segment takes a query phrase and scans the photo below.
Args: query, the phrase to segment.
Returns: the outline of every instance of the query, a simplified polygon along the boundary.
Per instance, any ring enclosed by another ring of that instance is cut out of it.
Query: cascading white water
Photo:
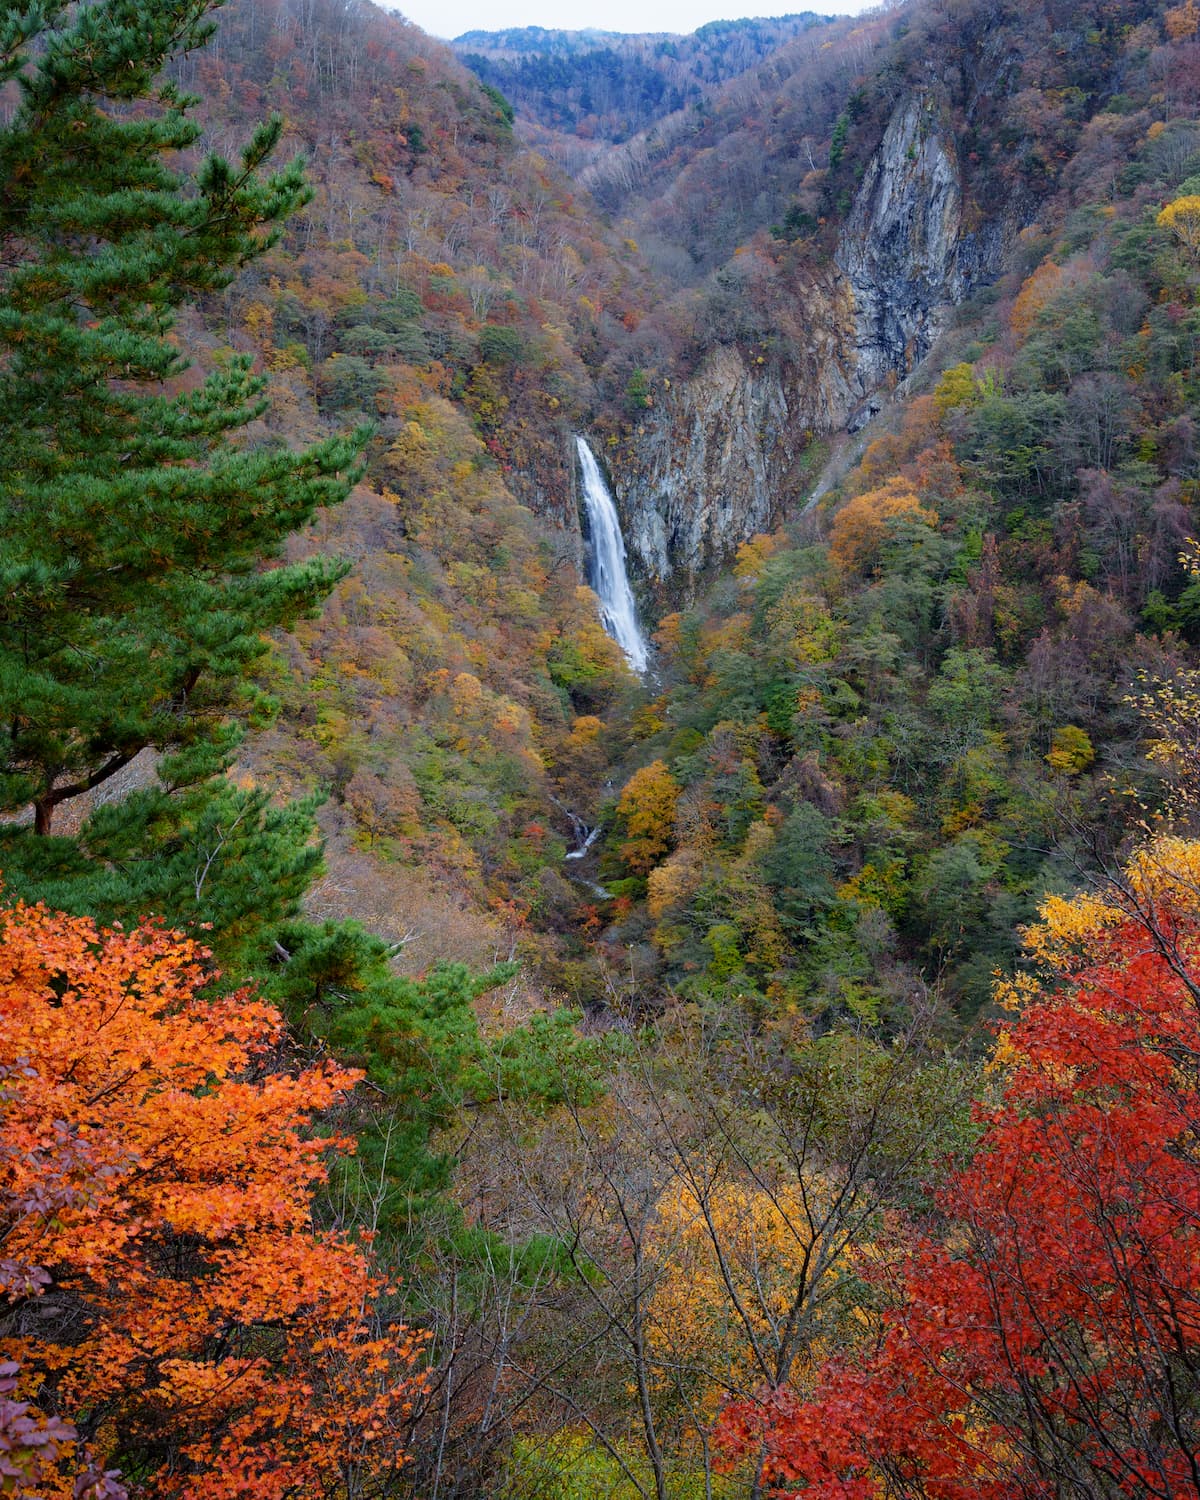
[[[575,437],[582,471],[584,500],[591,534],[592,552],[589,582],[599,600],[601,621],[606,631],[620,646],[633,670],[641,675],[647,670],[649,649],[640,627],[626,569],[626,553],[615,505],[593,453],[583,437]]]

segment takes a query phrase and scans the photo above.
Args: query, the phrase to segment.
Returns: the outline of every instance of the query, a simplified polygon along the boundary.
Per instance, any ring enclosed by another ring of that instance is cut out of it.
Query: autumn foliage
[[[726,1179],[706,1184],[704,1191],[680,1182],[672,1184],[658,1205],[654,1239],[660,1243],[667,1268],[650,1314],[649,1348],[663,1366],[662,1384],[684,1371],[694,1409],[710,1421],[728,1390],[753,1387],[767,1351],[774,1353],[785,1333],[803,1322],[806,1347],[823,1319],[810,1307],[800,1311],[806,1297],[815,1303],[814,1287],[829,1270],[817,1223],[837,1192],[815,1174],[802,1182],[762,1185]]]
[[[1181,196],[1164,207],[1157,217],[1158,225],[1169,230],[1181,244],[1193,262],[1200,253],[1200,196],[1189,194]]]
[[[621,857],[629,869],[638,874],[647,874],[669,850],[673,836],[673,822],[679,795],[678,785],[662,761],[656,761],[634,773],[623,790],[617,808],[627,836],[620,846]]]
[[[903,519],[921,521],[930,525],[936,525],[937,516],[923,505],[904,479],[892,478],[879,487],[852,498],[836,515],[830,532],[830,554],[847,571],[867,570],[877,561],[879,553],[889,534],[889,524]]]
[[[331,1142],[306,1134],[312,1117],[342,1099],[357,1075],[328,1063],[294,1074],[279,1071],[280,1016],[243,992],[216,999],[203,994],[205,952],[157,927],[101,932],[90,921],[19,906],[0,915],[0,1358],[18,1364],[21,1432],[12,1466],[44,1469],[36,1492],[47,1497],[85,1492],[109,1468],[159,1497],[269,1497],[376,1494],[404,1462],[403,1423],[414,1387],[415,1340],[399,1325],[383,1333],[370,1308],[378,1288],[360,1248],[313,1225],[312,1194],[325,1180]]]
[[[830,1362],[810,1400],[787,1388],[726,1412],[726,1437],[742,1456],[764,1443],[768,1476],[781,1492],[859,1500],[884,1494],[955,1500],[1000,1500],[1068,1494],[1172,1497],[1195,1492],[1200,1420],[1196,1399],[1200,1366],[1200,1179],[1195,1148],[1200,1049],[1200,911],[1195,897],[1200,845],[1164,838],[1142,851],[1110,899],[1051,900],[1028,944],[1037,969],[1007,992],[1020,1014],[996,1050],[1003,1085],[997,1104],[977,1110],[982,1136],[974,1161],[951,1178],[939,1197],[947,1228],[915,1238],[886,1271],[864,1268],[887,1303],[875,1340],[861,1362]]]

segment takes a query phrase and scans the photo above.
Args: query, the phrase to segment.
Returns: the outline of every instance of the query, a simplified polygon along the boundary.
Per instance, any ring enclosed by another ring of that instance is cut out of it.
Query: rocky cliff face
[[[1004,239],[1002,222],[994,220],[978,230],[966,231],[961,177],[953,141],[940,127],[933,99],[908,99],[897,109],[868,168],[839,241],[834,263],[849,285],[854,317],[845,331],[854,386],[864,395],[866,410],[846,414],[852,426],[879,408],[870,397],[889,381],[907,376],[930,350],[952,306],[999,269]]]
[[[802,459],[814,433],[841,427],[852,394],[839,367],[836,330],[850,314],[844,298],[826,298],[814,316],[813,347],[805,353],[806,380],[795,367],[784,373],[749,363],[735,347],[722,346],[712,352],[692,379],[660,394],[632,449],[612,475],[634,573],[660,584],[684,585],[723,559],[745,538],[769,528],[784,506],[802,496]]]
[[[911,98],[898,105],[864,177],[830,266],[805,289],[807,342],[781,371],[762,373],[731,346],[715,350],[692,379],[665,393],[643,424],[631,458],[612,477],[636,573],[678,585],[728,556],[740,541],[770,526],[782,511],[801,499],[799,460],[812,436],[860,426],[880,409],[890,390],[913,371],[940,333],[954,304],[998,272],[1008,235],[1001,218],[969,230],[956,152],[932,100]]]
[[[775,507],[774,494],[778,479],[794,456],[795,439],[787,393],[776,379],[755,376],[734,349],[720,347],[707,361],[695,378],[670,395],[637,448],[638,468],[625,495],[627,548],[653,579],[666,579],[684,559],[691,570],[700,569],[736,535],[766,528]]]

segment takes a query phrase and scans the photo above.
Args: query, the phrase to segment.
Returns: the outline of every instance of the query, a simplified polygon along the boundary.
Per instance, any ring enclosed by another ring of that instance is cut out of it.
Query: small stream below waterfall
[[[587,857],[602,832],[602,825],[589,826],[577,813],[552,796],[550,800],[565,816],[570,824],[576,847],[564,855],[564,862],[581,861]],[[567,872],[570,880],[599,899],[610,900],[612,894],[600,884],[585,876],[579,869]]]
[[[571,860],[578,860],[584,858],[601,832],[601,827],[598,825],[588,830],[578,848],[566,854],[564,859]]]

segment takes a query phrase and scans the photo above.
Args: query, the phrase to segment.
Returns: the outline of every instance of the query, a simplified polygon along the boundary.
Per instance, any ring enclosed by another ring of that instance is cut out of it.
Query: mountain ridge
[[[702,105],[724,83],[769,59],[785,43],[811,29],[826,26],[829,20],[808,11],[785,16],[712,22],[690,33],[625,33],[514,28],[495,32],[472,31],[453,40],[454,51],[481,79],[511,100],[521,125],[542,148],[571,169],[581,148],[573,142],[619,143],[681,109]]]

